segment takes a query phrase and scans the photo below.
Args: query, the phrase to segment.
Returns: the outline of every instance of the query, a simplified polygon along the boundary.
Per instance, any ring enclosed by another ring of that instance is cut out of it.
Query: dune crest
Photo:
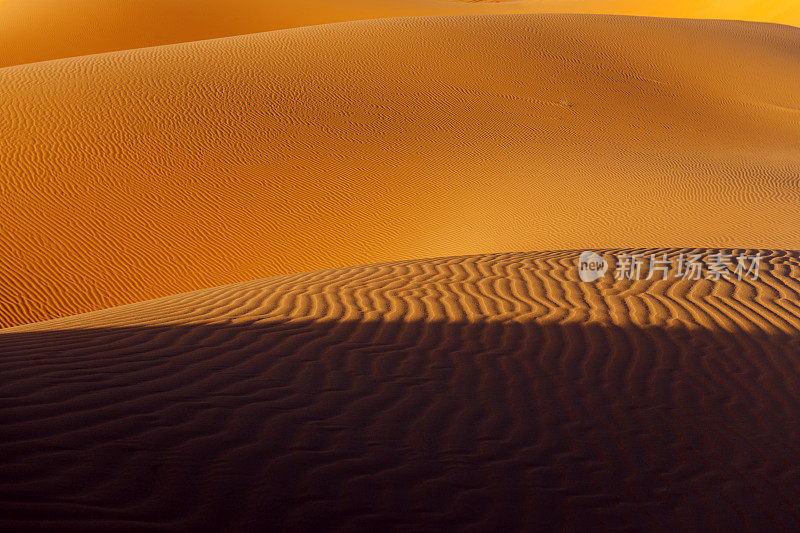
[[[800,29],[762,24],[608,17],[546,15],[393,19],[320,26],[18,66],[0,70],[5,103],[0,109],[0,196],[5,210],[1,237],[0,324],[8,327],[263,276],[390,260],[533,249],[683,245],[800,248],[798,143],[800,136]]]
[[[6,475],[0,477],[0,525],[15,528],[46,528],[54,523],[76,530],[205,530],[443,528],[509,529],[574,528],[697,529],[799,527],[800,375],[800,253],[764,250],[759,280],[709,282],[684,280],[579,282],[575,252],[507,254],[408,261],[291,275],[231,285],[5,330],[0,335],[0,424],[0,450]],[[624,250],[640,254],[713,253],[709,250]],[[623,250],[604,251],[611,263]]]
[[[377,0],[192,0],[5,0],[0,3],[0,67],[91,54],[329,23],[390,17],[505,14],[568,13],[577,14],[604,14],[688,18],[731,19],[778,23],[800,26],[800,4],[789,0],[765,2],[757,0],[682,0],[665,2],[658,0],[521,0],[515,1]]]

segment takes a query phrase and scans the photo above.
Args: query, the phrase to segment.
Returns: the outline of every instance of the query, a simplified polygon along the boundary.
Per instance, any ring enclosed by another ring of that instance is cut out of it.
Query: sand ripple
[[[0,223],[0,327],[22,324],[266,276],[401,259],[538,249],[646,246],[725,246],[800,249],[800,113],[800,29],[766,24],[587,16],[473,16],[376,20],[289,30],[0,68]]]
[[[349,530],[377,528],[425,530],[604,526],[624,529],[748,527],[752,529],[800,527],[800,254],[767,249],[759,281],[578,281],[574,252],[489,255],[398,262],[277,277],[231,285],[5,330],[0,336],[0,523],[13,529],[45,529],[56,522],[76,531],[142,529],[183,531],[330,528]],[[692,250],[628,250],[627,252],[685,254]]]

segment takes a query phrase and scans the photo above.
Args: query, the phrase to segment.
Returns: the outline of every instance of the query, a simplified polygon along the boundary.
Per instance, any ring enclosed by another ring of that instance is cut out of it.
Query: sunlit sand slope
[[[0,194],[4,227],[0,239],[0,325],[20,324],[269,275],[390,260],[531,249],[642,246],[730,246],[800,249],[800,29],[751,23],[544,15],[397,19],[338,24],[122,52],[0,69]]]
[[[758,281],[614,281],[611,271],[596,284],[578,282],[574,252],[492,255],[400,262],[287,276],[241,283],[8,330],[0,334],[0,518],[4,530],[58,526],[73,530],[251,531],[308,529],[401,530],[604,528],[647,530],[791,530],[800,527],[800,256],[797,252],[765,251]]]
[[[696,18],[735,19],[781,23],[800,26],[800,3],[790,0],[531,0],[509,1],[375,0],[1,0],[0,5],[0,67],[5,66],[89,54],[327,23],[388,17],[440,15],[562,13],[584,13]]]

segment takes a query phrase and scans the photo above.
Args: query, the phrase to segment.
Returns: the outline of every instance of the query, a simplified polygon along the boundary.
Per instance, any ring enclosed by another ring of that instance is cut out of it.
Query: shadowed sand
[[[384,0],[70,0],[5,0],[0,3],[0,67],[74,56],[222,37],[319,24],[389,17],[497,14],[580,13],[742,20],[771,22],[800,26],[800,5],[792,0],[669,0],[529,0],[507,1]]]
[[[613,527],[625,529],[800,528],[800,252],[762,251],[765,258],[759,281],[614,281],[610,275],[597,283],[577,282],[576,252],[489,255],[400,262],[277,277],[189,293],[98,312],[5,330],[0,335],[0,458],[0,525],[13,529],[128,530],[196,531],[330,528],[343,530],[394,529],[408,530]],[[707,250],[635,250],[647,253],[711,252]]]
[[[642,246],[722,246],[800,249],[800,157],[800,29],[777,25],[599,16],[516,15],[375,20],[311,27],[0,68],[0,198],[4,209],[0,251],[0,327],[27,323],[263,276],[382,261],[515,250]]]

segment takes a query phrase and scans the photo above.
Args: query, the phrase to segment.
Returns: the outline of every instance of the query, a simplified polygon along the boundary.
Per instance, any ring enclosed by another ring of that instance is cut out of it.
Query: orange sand
[[[800,527],[800,256],[800,188],[800,28],[800,6],[795,2],[584,1],[452,2],[433,0],[71,0],[0,0],[0,68],[0,113],[0,329],[0,357],[0,531],[274,531],[796,530]],[[764,257],[758,280],[614,280],[613,272],[621,253],[711,254],[718,247]],[[597,283],[579,282],[575,259],[585,249],[602,249],[611,271]],[[788,24],[586,15],[530,15],[552,11],[750,19]],[[494,253],[532,249],[573,251]]]
[[[279,274],[389,260],[516,250],[646,246],[726,246],[800,248],[800,61],[800,29],[756,23],[545,15],[396,19],[336,24],[77,58],[0,69],[5,104],[0,109],[0,188],[4,231],[0,239],[0,326],[33,322],[221,284]]]
[[[0,0],[0,67],[5,66],[96,53],[229,36],[334,22],[390,17],[437,15],[567,13],[579,13],[746,20],[779,23],[800,26],[800,3],[789,0],[542,0],[496,1],[385,0],[57,0]]]

